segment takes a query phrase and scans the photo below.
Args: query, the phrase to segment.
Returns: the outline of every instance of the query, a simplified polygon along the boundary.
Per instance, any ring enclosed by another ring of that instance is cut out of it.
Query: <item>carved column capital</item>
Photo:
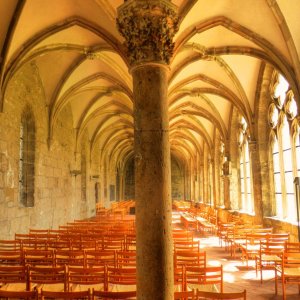
[[[164,64],[169,64],[171,58],[173,54],[174,45],[173,38],[178,29],[177,7],[168,0],[128,0],[118,8],[117,27],[122,36],[125,38],[125,45],[127,49],[127,53],[131,67],[143,63],[152,62]]]

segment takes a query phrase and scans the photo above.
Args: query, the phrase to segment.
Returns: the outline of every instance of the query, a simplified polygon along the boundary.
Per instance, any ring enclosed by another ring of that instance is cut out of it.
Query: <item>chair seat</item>
[[[219,292],[219,291],[216,285],[214,284],[194,284],[188,283],[187,285],[187,289],[190,290],[197,290],[197,289],[201,291],[214,292]]]
[[[91,284],[87,285],[83,284],[72,284],[71,289],[71,291],[85,291],[89,289],[95,289],[93,290],[103,291],[104,289],[104,284],[100,284],[102,283],[98,284]]]
[[[261,260],[264,261],[277,262],[281,262],[282,259],[280,259],[282,258],[276,255],[270,255],[264,254],[262,255],[261,256]]]
[[[120,292],[131,291],[135,291],[136,289],[136,284],[130,285],[132,284],[111,284],[110,286],[109,284],[108,290],[114,292]]]
[[[64,284],[62,283],[55,283],[53,284],[41,284],[37,286],[37,290],[40,292],[42,288],[44,291],[48,291],[63,292],[64,290]]]
[[[300,267],[292,267],[290,268],[285,268],[284,271],[284,275],[287,276],[295,276],[299,277],[300,275]]]
[[[26,291],[26,283],[8,283],[0,287],[0,290],[11,291]]]

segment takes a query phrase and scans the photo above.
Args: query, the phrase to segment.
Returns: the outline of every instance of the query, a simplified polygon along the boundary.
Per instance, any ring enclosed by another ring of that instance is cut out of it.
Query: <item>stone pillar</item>
[[[135,188],[136,210],[137,250],[137,299],[142,300],[172,300],[174,296],[174,283],[172,245],[172,230],[171,175],[169,133],[168,104],[167,97],[169,61],[173,52],[174,45],[172,39],[177,30],[177,18],[176,7],[168,0],[127,0],[118,10],[118,18],[117,23],[120,33],[125,37],[127,50],[133,78],[135,149]]]
[[[254,220],[256,224],[262,224],[263,222],[263,210],[262,195],[261,190],[262,192],[262,187],[261,172],[259,154],[257,150],[257,145],[256,141],[249,141],[249,148],[251,164],[252,172],[253,184],[253,188],[254,208],[255,216]]]
[[[228,153],[224,156],[226,157],[226,161],[223,164],[223,180],[224,184],[223,188],[224,194],[224,205],[227,210],[231,208],[230,194],[230,190],[231,172],[231,163],[229,159],[229,155]]]

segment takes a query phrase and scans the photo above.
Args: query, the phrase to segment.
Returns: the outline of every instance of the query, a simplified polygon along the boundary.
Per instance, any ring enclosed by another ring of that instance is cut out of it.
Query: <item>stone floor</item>
[[[273,300],[282,299],[282,293],[281,284],[279,284],[279,294],[275,296],[274,271],[264,270],[264,280],[262,285],[260,282],[260,276],[256,277],[255,266],[255,261],[249,261],[249,267],[246,266],[246,263],[243,263],[240,258],[240,254],[239,253],[235,259],[230,256],[230,253],[225,251],[225,249],[220,247],[218,237],[211,237],[203,238],[199,237],[201,248],[207,252],[208,262],[209,265],[217,265],[222,264],[224,272],[224,292],[232,292],[241,291],[245,289],[247,290],[247,299],[252,300],[272,299]],[[288,285],[286,290],[287,296],[286,300],[300,300],[300,296],[298,293],[297,285]]]

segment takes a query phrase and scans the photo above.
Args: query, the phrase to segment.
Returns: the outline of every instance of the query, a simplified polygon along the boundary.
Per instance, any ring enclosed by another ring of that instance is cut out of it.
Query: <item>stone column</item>
[[[168,111],[167,91],[168,85],[168,66],[174,47],[172,40],[177,28],[177,18],[176,7],[168,0],[127,0],[118,10],[118,18],[117,23],[120,33],[125,37],[127,50],[133,78],[135,149],[135,188],[136,210],[137,250],[137,299],[142,300],[173,300],[174,286],[171,214],[172,210],[171,195],[171,176]]]
[[[261,190],[262,192],[262,187],[261,172],[259,155],[257,149],[257,145],[256,141],[250,141],[249,144],[249,148],[251,163],[252,172],[253,184],[253,188],[254,208],[255,216],[254,220],[256,224],[263,224],[263,210],[262,195]]]

